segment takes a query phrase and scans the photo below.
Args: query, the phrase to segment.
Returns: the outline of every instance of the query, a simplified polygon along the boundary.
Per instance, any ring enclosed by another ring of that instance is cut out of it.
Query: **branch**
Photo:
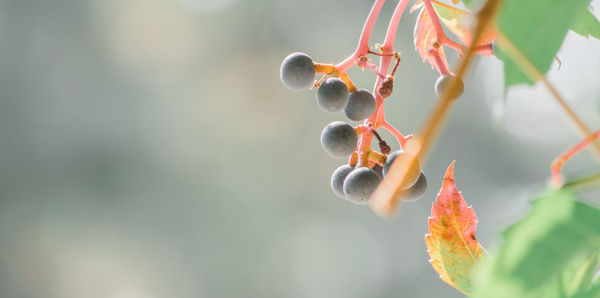
[[[600,172],[590,175],[586,176],[573,181],[568,182],[562,186],[566,187],[580,191],[587,190],[585,189],[597,188],[598,184],[600,184]]]
[[[405,144],[411,137],[410,135],[406,136],[405,136],[401,133],[395,128],[386,121],[385,120],[381,122],[381,127],[385,129],[391,133],[398,141],[402,149],[405,145]]]
[[[449,71],[446,67],[439,53],[439,50],[437,49],[431,49],[430,51],[429,49],[429,54],[433,56],[435,60],[437,67],[441,75],[445,75],[449,73]]]
[[[560,155],[552,162],[551,169],[551,173],[553,181],[556,187],[562,186],[562,180],[561,169],[564,164],[571,158],[578,153],[584,148],[599,137],[600,137],[600,131],[597,131],[582,141]]]
[[[358,45],[354,53],[338,64],[334,67],[340,72],[345,72],[352,67],[358,58],[362,56],[366,55],[369,49],[369,41],[372,30],[380,12],[386,0],[376,0],[366,20],[362,30]]]
[[[381,52],[379,68],[378,72],[387,75],[390,63],[393,56],[394,41],[396,34],[398,25],[406,7],[411,0],[400,0],[395,9],[387,30],[383,45],[380,48]],[[384,99],[377,91],[379,85],[380,85],[384,78],[378,77],[375,83],[373,93],[376,98],[376,108],[374,113],[365,121],[368,123],[372,123],[376,129],[381,123],[385,123],[383,112],[384,108]],[[399,138],[395,135],[399,143],[402,144],[405,142],[404,138]]]

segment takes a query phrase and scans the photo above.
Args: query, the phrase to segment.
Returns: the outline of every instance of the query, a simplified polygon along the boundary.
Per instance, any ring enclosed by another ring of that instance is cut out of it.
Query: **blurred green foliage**
[[[556,0],[537,0],[533,1],[505,0],[501,4],[496,21],[497,28],[532,64],[542,74],[547,72],[559,49],[568,31],[574,24],[578,24],[580,18],[585,16],[590,0],[574,0],[570,1]],[[497,57],[504,62],[504,68],[505,86],[510,86],[525,83],[536,83],[524,73],[519,66],[523,62],[512,60],[499,43],[496,53]]]
[[[577,18],[571,28],[573,31],[585,37],[593,37],[600,40],[600,22],[597,17],[592,14],[590,10],[586,10],[581,16]]]
[[[575,194],[567,188],[555,191],[549,191],[539,196],[533,203],[531,212],[525,217],[509,227],[503,234],[504,242],[492,255],[491,259],[484,262],[476,279],[474,297],[573,297],[588,292],[598,264],[598,252],[600,248],[600,209],[574,200]],[[581,254],[590,256],[582,259]]]

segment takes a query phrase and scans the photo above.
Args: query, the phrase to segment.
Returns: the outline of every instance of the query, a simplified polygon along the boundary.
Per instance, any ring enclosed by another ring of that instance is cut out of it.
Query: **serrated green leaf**
[[[575,21],[579,17],[586,11],[590,0],[526,0],[503,0],[496,19],[496,28],[542,73],[546,73],[558,51],[569,29]],[[504,62],[505,76],[505,87],[525,83],[531,84],[535,82],[526,76],[509,56],[503,51],[502,44],[497,44],[497,57]]]
[[[590,36],[600,39],[600,21],[591,13],[591,7],[589,7],[590,10],[588,10],[576,19],[574,23],[571,28],[572,31],[587,38]]]
[[[474,293],[474,297],[562,297],[561,292],[570,290],[571,283],[565,283],[561,274],[580,253],[600,247],[600,209],[574,200],[574,195],[568,188],[555,191],[548,191],[537,198],[532,205],[532,211],[522,219],[508,228],[503,234],[505,242],[477,272]]]

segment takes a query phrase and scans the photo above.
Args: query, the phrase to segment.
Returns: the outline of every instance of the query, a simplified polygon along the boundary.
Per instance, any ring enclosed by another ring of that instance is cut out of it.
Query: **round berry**
[[[348,97],[349,93],[346,85],[341,79],[337,78],[329,78],[324,82],[322,83],[318,90],[317,95],[317,103],[320,109],[326,112],[332,112],[341,111],[345,107],[348,102]]]
[[[375,164],[372,169],[372,170],[376,172],[381,179],[383,179],[384,175],[383,177],[383,167],[381,165],[377,164]]]
[[[377,173],[371,169],[366,167],[360,167],[353,170],[344,180],[343,187],[344,192],[348,199],[353,202],[359,204],[365,204],[381,182],[381,180]]]
[[[326,153],[335,158],[341,159],[346,158],[354,152],[358,141],[358,137],[353,127],[347,123],[339,121],[335,121],[327,125],[323,130],[321,134],[321,144]]]
[[[414,185],[409,189],[408,188],[408,192],[406,195],[402,200],[406,202],[411,202],[420,199],[426,190],[428,185],[427,179],[424,173],[422,172],[421,172],[418,179]]]
[[[313,61],[309,56],[303,53],[292,53],[283,60],[280,70],[280,76],[281,80],[286,87],[291,90],[298,91],[309,88],[312,85],[316,75],[315,68]]]
[[[405,190],[411,187],[415,184],[418,179],[421,172],[421,169],[419,160],[415,158],[410,166],[404,183],[401,187],[401,189]],[[403,154],[407,154],[405,151],[399,150],[395,151],[388,155],[383,167],[383,175],[386,176],[390,169],[393,163],[399,156]]]
[[[367,90],[363,89],[358,90],[350,93],[349,97],[348,102],[344,110],[345,115],[350,119],[355,121],[359,121],[367,118],[372,115],[375,110],[376,106],[376,102],[374,97],[372,93]]]
[[[441,97],[444,91],[451,86],[453,81],[458,80],[458,85],[455,90],[450,96],[450,100],[454,100],[461,96],[464,91],[464,82],[453,74],[447,74],[440,76],[437,80],[435,84],[435,91],[438,96]]]
[[[339,167],[334,171],[331,177],[331,187],[336,196],[343,199],[347,199],[347,198],[343,190],[343,185],[344,181],[348,174],[354,170],[354,167],[350,166],[346,164]]]

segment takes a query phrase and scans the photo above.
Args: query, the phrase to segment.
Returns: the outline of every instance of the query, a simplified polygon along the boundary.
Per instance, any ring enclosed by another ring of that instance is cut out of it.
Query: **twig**
[[[562,184],[562,180],[561,169],[564,164],[571,158],[592,142],[596,140],[600,135],[600,130],[593,133],[593,134],[563,153],[557,157],[556,157],[551,166],[551,173],[553,181],[556,187],[560,187]]]
[[[430,49],[429,52],[429,54],[433,56],[435,60],[437,67],[441,75],[444,75],[449,73],[449,71],[443,61],[439,53],[439,49]]]
[[[578,190],[583,190],[592,188],[596,188],[599,183],[600,185],[600,172],[599,172],[568,182],[563,185],[563,187],[565,187]]]
[[[366,55],[369,50],[369,39],[375,23],[383,5],[385,4],[385,0],[376,0],[366,20],[362,30],[358,45],[356,49],[353,54],[348,57],[343,61],[336,65],[335,64],[335,68],[341,72],[345,72],[354,65],[354,62],[361,56]]]

